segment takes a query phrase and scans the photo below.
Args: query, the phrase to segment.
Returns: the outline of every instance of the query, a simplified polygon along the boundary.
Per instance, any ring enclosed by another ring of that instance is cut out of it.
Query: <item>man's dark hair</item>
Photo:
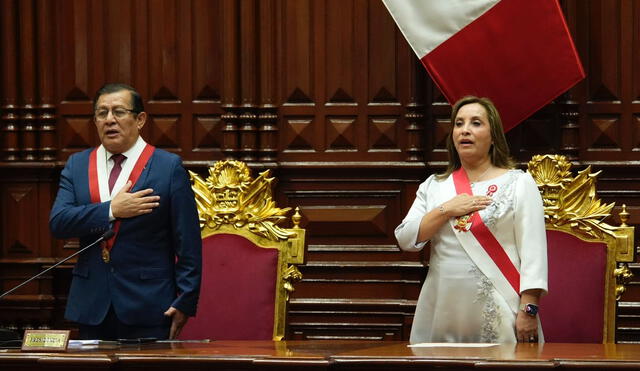
[[[126,84],[120,83],[107,83],[100,88],[97,92],[93,101],[94,111],[97,109],[97,103],[99,99],[102,95],[110,94],[118,92],[125,90],[130,92],[132,100],[132,109],[135,113],[139,113],[144,111],[143,101],[139,93],[132,87]]]

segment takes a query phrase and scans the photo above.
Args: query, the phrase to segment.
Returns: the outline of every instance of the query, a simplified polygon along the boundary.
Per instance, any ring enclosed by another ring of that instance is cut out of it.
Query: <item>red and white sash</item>
[[[471,226],[469,232],[458,232],[455,227],[456,223],[455,217],[450,219],[450,223],[455,232],[456,236],[464,249],[480,270],[488,277],[510,306],[515,314],[518,310],[519,304],[520,274],[502,246],[484,223],[478,212],[473,212],[470,218]],[[451,174],[457,194],[465,194],[473,195],[468,177],[465,171],[462,167]]]
[[[103,162],[100,158],[104,156],[98,156],[98,152],[104,153],[104,149],[100,146],[95,149],[90,153],[88,174],[89,176],[89,186],[91,201],[93,203],[99,203],[110,199],[107,182],[100,182],[101,177],[99,169],[103,170],[105,180],[106,178],[106,169]],[[132,183],[132,190],[145,167],[156,148],[152,145],[146,144],[134,166],[128,178]],[[113,225],[114,235],[111,239],[107,240],[105,248],[109,251],[111,250],[117,237],[120,226],[120,220],[116,220]]]

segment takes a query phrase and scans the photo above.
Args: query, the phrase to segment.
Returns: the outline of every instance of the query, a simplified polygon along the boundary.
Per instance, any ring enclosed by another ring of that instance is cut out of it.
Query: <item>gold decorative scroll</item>
[[[603,233],[610,233],[607,229],[601,228],[602,220],[609,216],[616,203],[604,204],[596,197],[596,179],[600,172],[591,173],[591,166],[579,172],[577,176],[573,177],[570,171],[571,163],[567,161],[564,156],[556,155],[535,155],[529,163],[529,171],[535,180],[541,192],[545,209],[546,222],[556,227],[567,224],[581,233],[596,238],[603,238]]]
[[[626,290],[626,285],[630,282],[633,277],[633,274],[626,263],[620,263],[618,268],[614,269],[614,275],[616,278],[616,288],[615,290],[616,300],[619,301],[621,296]]]
[[[201,228],[208,227],[214,231],[224,225],[229,225],[235,228],[246,228],[253,233],[273,241],[285,240],[295,234],[276,225],[285,220],[290,208],[278,208],[272,198],[271,184],[274,179],[269,177],[271,171],[267,170],[261,173],[255,180],[251,179],[250,172],[245,163],[238,161],[218,161],[214,166],[209,168],[209,176],[204,180],[196,173],[189,171],[196,200]]]

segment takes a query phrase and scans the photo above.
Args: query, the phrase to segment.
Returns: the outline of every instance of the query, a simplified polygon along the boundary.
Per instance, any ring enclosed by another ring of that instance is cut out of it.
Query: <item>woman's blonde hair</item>
[[[489,98],[472,96],[465,96],[456,102],[452,108],[451,121],[451,129],[447,138],[446,145],[449,157],[449,162],[445,171],[436,177],[441,180],[445,179],[454,171],[461,167],[461,162],[453,141],[453,133],[456,117],[461,107],[469,104],[478,103],[486,110],[489,123],[492,142],[489,152],[491,163],[497,167],[510,169],[515,167],[515,161],[510,157],[509,150],[500,116],[494,104]]]

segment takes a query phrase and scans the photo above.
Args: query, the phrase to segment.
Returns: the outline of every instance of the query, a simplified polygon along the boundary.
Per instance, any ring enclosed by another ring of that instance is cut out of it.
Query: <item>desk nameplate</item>
[[[26,330],[24,336],[22,346],[22,351],[40,351],[59,352],[63,352],[67,350],[69,340],[70,332],[69,330]]]

